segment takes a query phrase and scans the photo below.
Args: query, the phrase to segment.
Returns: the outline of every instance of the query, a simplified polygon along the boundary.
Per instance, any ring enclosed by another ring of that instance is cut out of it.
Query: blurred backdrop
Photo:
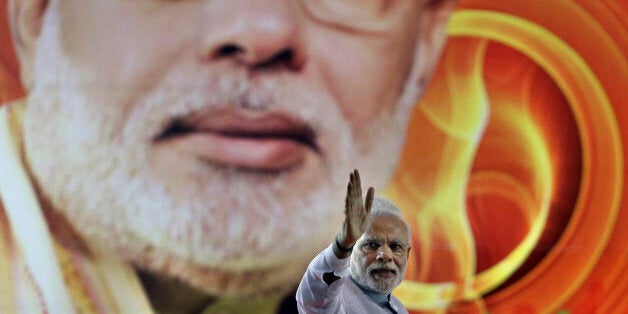
[[[579,313],[628,313],[628,201],[624,157],[628,151],[628,2],[624,0],[506,0],[500,1],[462,0],[449,25],[450,39],[432,84],[411,118],[408,141],[394,180],[385,193],[399,204],[413,228],[413,247],[405,281],[395,292],[411,312],[516,313],[558,312]],[[6,18],[0,27],[0,99],[3,103],[23,96],[18,77],[18,66],[10,44]],[[6,2],[2,0],[0,14],[6,17]]]

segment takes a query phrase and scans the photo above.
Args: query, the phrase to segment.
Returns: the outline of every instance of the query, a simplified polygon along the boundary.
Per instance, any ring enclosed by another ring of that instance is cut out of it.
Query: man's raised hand
[[[373,202],[374,194],[374,188],[370,187],[367,192],[366,197],[363,201],[362,196],[361,182],[358,170],[354,170],[350,175],[345,202],[345,219],[341,229],[336,239],[336,246],[335,251],[337,256],[342,258],[348,256],[353,246],[365,231],[369,223],[371,207]]]

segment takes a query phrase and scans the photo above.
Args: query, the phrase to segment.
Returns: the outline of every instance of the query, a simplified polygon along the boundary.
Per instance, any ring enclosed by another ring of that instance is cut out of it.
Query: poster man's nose
[[[300,16],[296,10],[296,6],[288,1],[279,1],[259,0],[253,1],[237,0],[225,1],[222,13],[214,15],[220,20],[220,23],[208,23],[213,26],[220,25],[219,29],[209,26],[206,32],[204,48],[206,57],[213,61],[220,61],[229,60],[250,68],[271,68],[280,67],[294,70],[300,68],[303,61],[303,53],[300,44]]]

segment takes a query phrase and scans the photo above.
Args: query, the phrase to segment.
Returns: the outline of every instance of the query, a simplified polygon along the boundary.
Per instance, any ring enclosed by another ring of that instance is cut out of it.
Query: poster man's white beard
[[[354,139],[355,134],[369,134],[365,130],[353,131],[329,101],[313,102],[321,96],[306,96],[306,89],[294,87],[302,96],[289,102],[293,108],[276,108],[290,111],[317,126],[318,135],[329,158],[297,174],[278,176],[254,174],[202,164],[197,165],[197,176],[187,178],[188,192],[184,195],[171,195],[165,175],[150,168],[148,139],[177,107],[183,113],[203,95],[155,93],[132,109],[131,114],[137,121],[127,120],[119,106],[110,103],[106,95],[93,97],[81,90],[66,88],[57,91],[38,89],[31,95],[25,127],[28,159],[38,181],[57,209],[65,213],[83,236],[109,245],[123,257],[142,266],[183,278],[194,276],[182,266],[218,269],[234,273],[273,269],[283,273],[277,280],[296,280],[313,255],[328,243],[341,223],[344,188],[348,169],[357,168],[381,182],[372,182],[380,189],[391,175],[403,138],[389,118],[368,126],[378,129],[383,136]],[[196,283],[212,293],[229,293],[211,282]],[[289,262],[300,267],[277,267]],[[265,288],[251,282],[260,291]],[[269,288],[279,284],[268,282]]]

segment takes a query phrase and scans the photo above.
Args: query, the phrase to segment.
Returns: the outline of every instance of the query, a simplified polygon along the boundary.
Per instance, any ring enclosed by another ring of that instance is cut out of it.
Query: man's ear
[[[447,38],[446,33],[447,23],[452,12],[453,12],[458,1],[456,0],[426,0],[423,6],[419,26],[419,43],[417,52],[417,57],[420,64],[418,68],[422,71],[420,79],[423,83],[427,83],[436,66]]]
[[[11,29],[11,33],[15,50],[19,60],[21,80],[23,86],[27,91],[31,88],[33,81],[33,71],[34,55],[41,30],[43,17],[48,4],[48,0],[9,0],[8,7],[9,24]]]

